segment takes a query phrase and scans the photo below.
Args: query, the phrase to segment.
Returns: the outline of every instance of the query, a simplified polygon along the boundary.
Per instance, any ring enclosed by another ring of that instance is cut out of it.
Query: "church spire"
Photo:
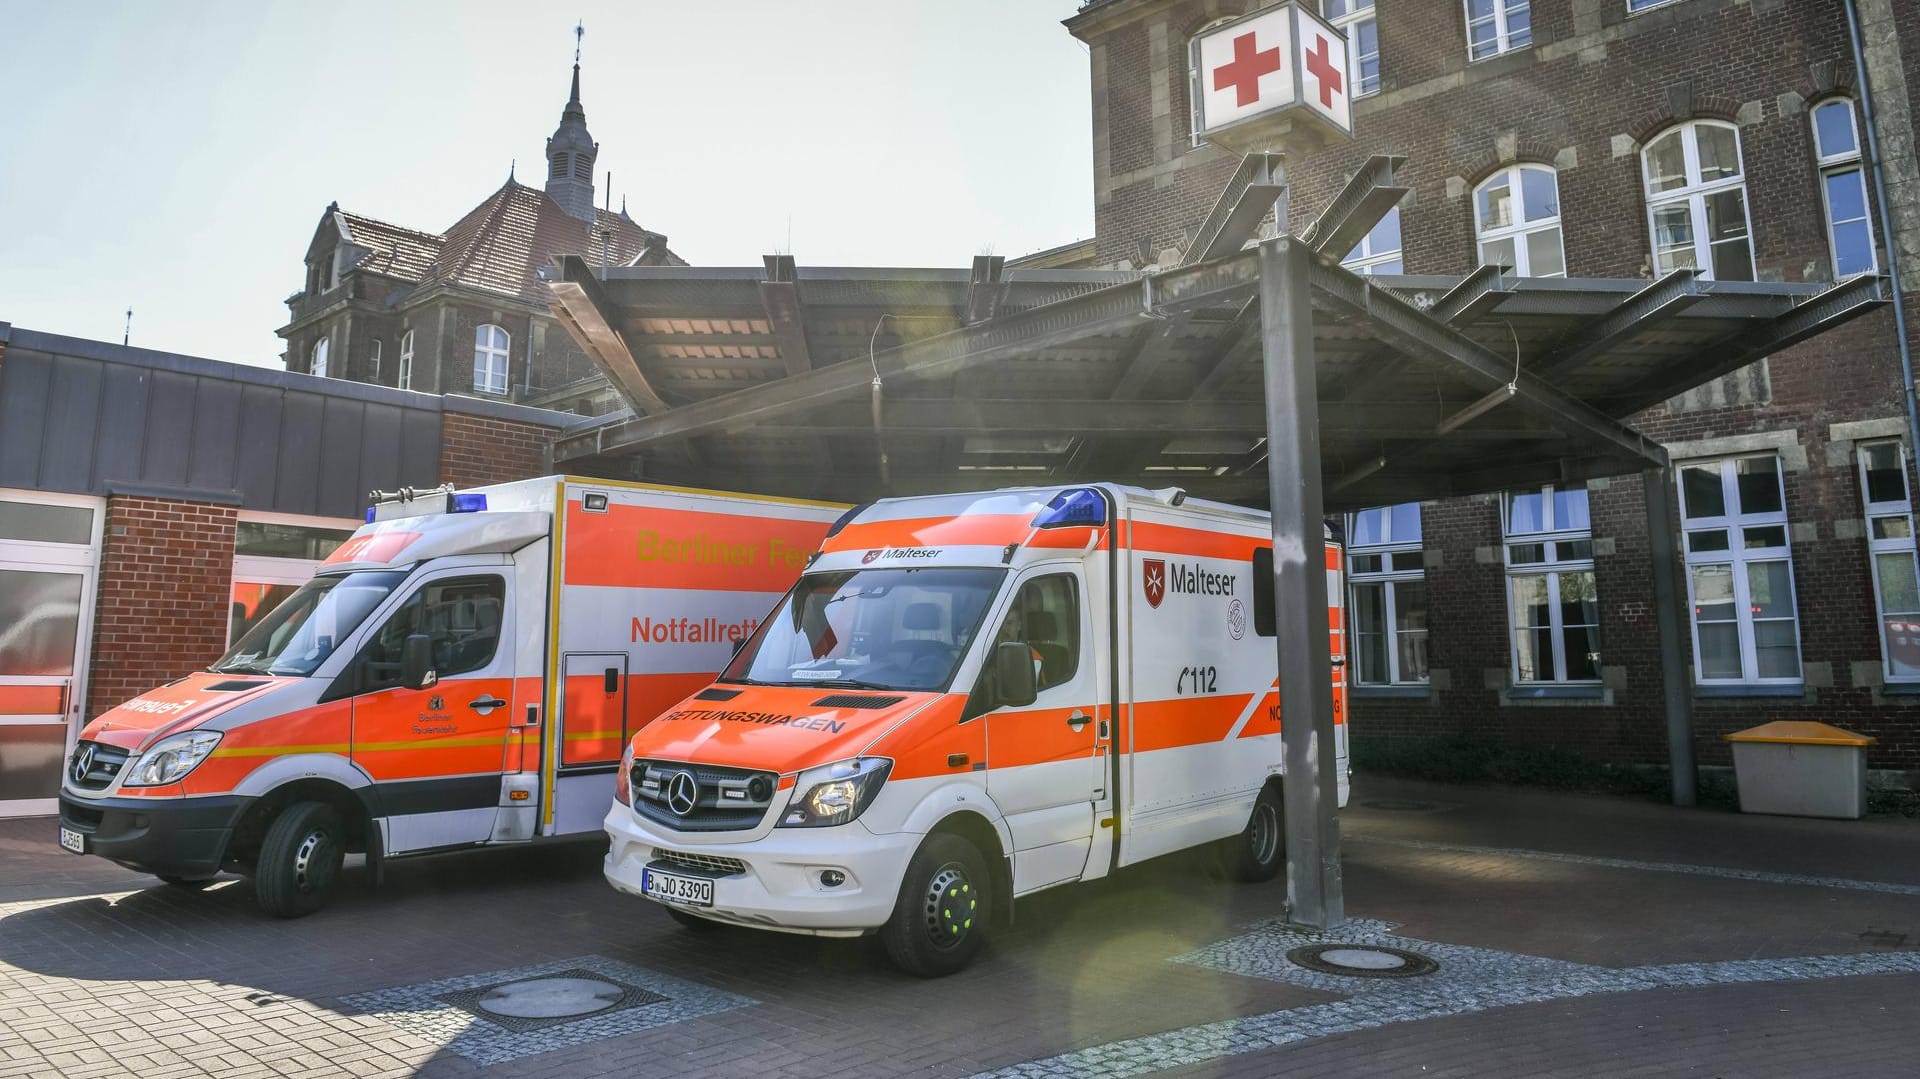
[[[545,191],[560,207],[572,216],[591,222],[595,219],[593,174],[598,148],[588,131],[583,107],[580,100],[580,51],[584,30],[583,24],[578,24],[575,30],[576,44],[570,96],[563,110],[559,125],[547,142],[547,158],[549,170]]]

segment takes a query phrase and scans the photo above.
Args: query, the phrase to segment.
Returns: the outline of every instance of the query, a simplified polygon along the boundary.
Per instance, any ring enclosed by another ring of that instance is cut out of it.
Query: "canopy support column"
[[[1664,704],[1667,724],[1672,803],[1677,806],[1696,805],[1696,769],[1694,755],[1692,703],[1687,638],[1683,635],[1680,617],[1683,593],[1675,569],[1674,529],[1668,494],[1672,468],[1656,468],[1643,471],[1656,621],[1663,678]]]
[[[1314,929],[1330,929],[1345,922],[1338,818],[1338,781],[1329,649],[1328,582],[1324,552],[1324,506],[1311,286],[1312,251],[1305,243],[1282,237],[1259,246],[1259,283],[1273,552],[1275,636],[1283,737],[1284,800],[1289,920]]]

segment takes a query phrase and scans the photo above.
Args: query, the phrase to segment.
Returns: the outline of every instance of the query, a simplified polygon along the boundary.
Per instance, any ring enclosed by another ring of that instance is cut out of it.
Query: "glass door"
[[[53,812],[63,761],[81,722],[100,516],[96,502],[31,493],[0,492],[0,816]]]

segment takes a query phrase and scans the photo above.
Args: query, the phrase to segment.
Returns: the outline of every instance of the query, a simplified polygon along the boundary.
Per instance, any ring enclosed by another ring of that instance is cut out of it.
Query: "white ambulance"
[[[923,977],[951,973],[970,961],[992,916],[1007,912],[1015,898],[1182,849],[1219,842],[1242,879],[1269,879],[1283,866],[1280,733],[1269,520],[1263,512],[1184,498],[1181,492],[1094,485],[885,500],[850,512],[835,524],[804,575],[714,683],[662,715],[632,738],[606,825],[612,842],[604,870],[615,888],[661,902],[690,928],[722,923],[829,936],[879,933],[896,964]],[[1332,650],[1340,801],[1348,794],[1338,547],[1325,547],[1331,638],[1299,645]]]
[[[793,581],[843,506],[597,480],[551,477],[461,491],[403,492],[377,502],[363,526],[299,590],[259,620],[218,663],[102,713],[82,731],[60,792],[60,845],[195,887],[226,869],[251,875],[260,906],[281,917],[309,913],[328,901],[347,851],[364,851],[375,868],[387,857],[597,833],[613,796],[617,761],[629,736],[658,713],[708,682]]]

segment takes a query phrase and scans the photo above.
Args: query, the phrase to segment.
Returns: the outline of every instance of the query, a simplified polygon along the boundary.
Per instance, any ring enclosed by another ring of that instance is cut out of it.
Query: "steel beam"
[[[758,284],[761,301],[781,360],[789,376],[812,370],[813,364],[805,332],[803,307],[797,284],[797,272],[794,258],[790,255],[765,255],[763,259],[768,278]],[[722,346],[728,343],[724,339],[707,343]]]
[[[1697,774],[1694,754],[1692,704],[1687,639],[1682,632],[1682,604],[1685,593],[1680,587],[1674,547],[1674,519],[1668,502],[1672,468],[1643,471],[1656,621],[1661,661],[1667,729],[1672,803],[1678,806],[1696,805]]]
[[[1182,260],[1183,266],[1211,260],[1241,249],[1248,240],[1254,237],[1268,212],[1276,212],[1284,219],[1284,210],[1277,210],[1279,200],[1287,191],[1282,155],[1255,151],[1245,155],[1201,225]],[[1282,219],[1280,232],[1287,232]]]
[[[1099,335],[1119,332],[1149,318],[1151,285],[1145,281],[1133,287],[1116,287],[1085,293],[973,326],[901,344],[877,355],[872,366],[856,361],[838,363],[694,402],[661,414],[645,416],[625,426],[624,445],[633,446],[697,436],[712,431],[756,425],[782,415],[814,409],[870,391],[875,366],[890,388],[898,381],[933,378],[1028,351],[1041,350]]]
[[[1434,302],[1427,312],[1430,317],[1443,324],[1468,325],[1513,294],[1506,286],[1509,280],[1500,266],[1481,266],[1465,277]],[[1368,373],[1352,380],[1333,400],[1359,400],[1396,381],[1414,361],[1406,353],[1384,348],[1362,362]]]
[[[1004,278],[1005,256],[979,255],[973,257],[965,322],[970,325],[989,321],[996,315],[1007,290]]]
[[[1489,390],[1515,380],[1514,408],[1614,453],[1639,458],[1649,465],[1665,466],[1668,456],[1659,445],[1608,415],[1528,376],[1514,380],[1513,365],[1461,333],[1427,316],[1388,290],[1376,288],[1347,271],[1315,265],[1312,273],[1315,303],[1345,316],[1366,320],[1377,337],[1386,344],[1452,370]]]
[[[1395,155],[1373,155],[1364,162],[1322,212],[1301,235],[1300,239],[1320,255],[1339,260],[1376,226],[1385,215],[1397,205],[1409,189],[1395,183],[1395,170],[1406,163],[1406,157]]]
[[[555,312],[561,322],[609,377],[629,406],[639,413],[665,413],[672,407],[655,391],[626,342],[614,325],[614,308],[587,262],[578,255],[564,255],[559,258],[561,278],[548,284],[556,299]]]
[[[1554,380],[1631,338],[1654,328],[1700,302],[1706,295],[1706,286],[1696,269],[1676,269],[1623,301],[1611,311],[1575,329],[1554,343],[1545,359],[1530,366],[1538,378]]]
[[[1340,843],[1327,576],[1323,546],[1324,517],[1313,324],[1312,251],[1300,241],[1279,238],[1258,247],[1265,405],[1268,415],[1268,488],[1273,547],[1275,638],[1282,723],[1284,830],[1286,842],[1289,921],[1316,929],[1327,930],[1345,923]]]
[[[1890,300],[1886,277],[1862,274],[1827,289],[1733,341],[1713,343],[1704,353],[1714,359],[1703,366],[1685,363],[1668,365],[1660,374],[1629,391],[1608,398],[1601,402],[1608,413],[1624,417],[1666,400],[1694,386],[1704,384],[1885,305]]]
[[[1191,318],[1191,312],[1179,312],[1143,331],[1122,364],[1122,373],[1110,395],[1117,400],[1135,400],[1141,398],[1146,387],[1186,330]]]

